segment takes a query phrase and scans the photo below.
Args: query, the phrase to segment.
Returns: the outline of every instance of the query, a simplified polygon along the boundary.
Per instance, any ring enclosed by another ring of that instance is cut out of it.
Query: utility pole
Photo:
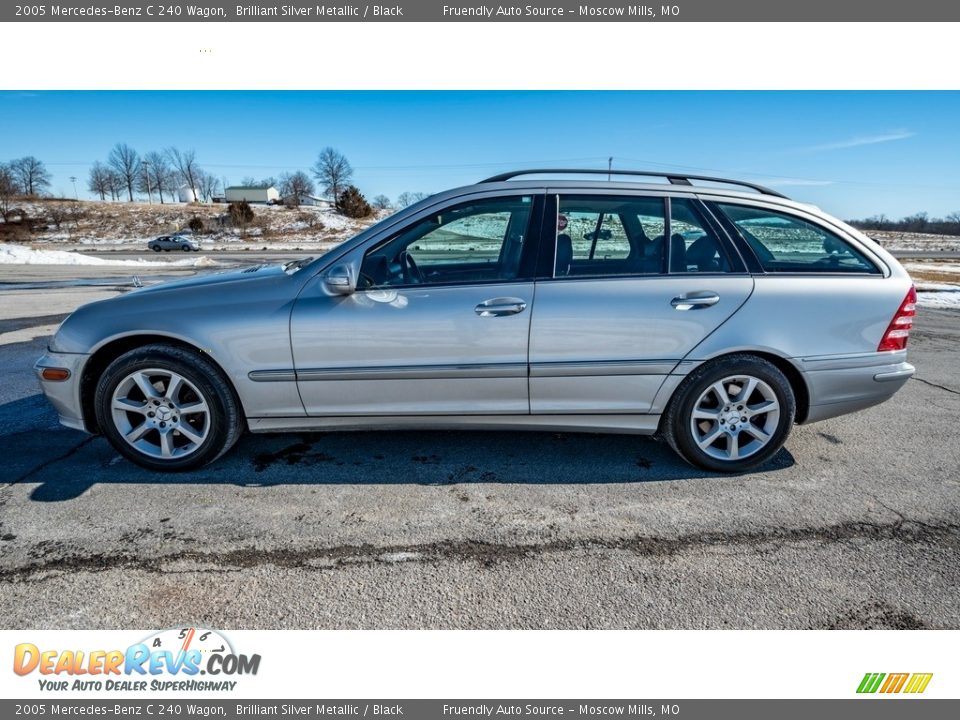
[[[613,158],[611,155],[608,159],[608,183],[611,179],[612,171],[612,166]]]

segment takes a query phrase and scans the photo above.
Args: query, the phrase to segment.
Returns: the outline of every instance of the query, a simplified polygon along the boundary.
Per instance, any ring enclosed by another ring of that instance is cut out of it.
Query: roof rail
[[[506,181],[522,175],[545,174],[575,174],[662,177],[667,179],[671,184],[682,185],[692,185],[691,180],[715,182],[746,187],[754,190],[762,194],[786,198],[783,194],[769,188],[754,183],[726,178],[710,176],[668,172],[631,170],[576,169],[552,168],[544,169],[529,169],[506,172],[487,178],[479,183],[489,183]]]

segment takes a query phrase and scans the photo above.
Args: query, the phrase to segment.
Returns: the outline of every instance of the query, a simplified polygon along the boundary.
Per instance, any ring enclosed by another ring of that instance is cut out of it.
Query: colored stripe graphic
[[[905,693],[916,694],[923,693],[932,678],[933,673],[892,673],[888,675],[883,673],[871,673],[867,672],[855,692],[862,694],[869,694],[873,693],[890,694]]]
[[[866,673],[856,692],[859,693],[872,693],[876,692],[885,676],[885,673]]]
[[[923,693],[932,678],[933,674],[931,673],[914,673],[904,691],[906,693]]]
[[[899,693],[909,677],[909,673],[890,673],[880,690],[881,693]]]

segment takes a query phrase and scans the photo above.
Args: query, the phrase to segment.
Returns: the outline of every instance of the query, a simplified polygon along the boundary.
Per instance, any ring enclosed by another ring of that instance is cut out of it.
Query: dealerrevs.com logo
[[[875,693],[888,694],[904,693],[909,694],[919,694],[924,692],[933,676],[933,673],[867,673],[864,676],[855,692],[861,694],[871,694]]]
[[[47,691],[113,691],[117,692],[164,691],[233,691],[238,683],[235,677],[258,674],[261,658],[259,654],[238,654],[224,635],[216,631],[193,627],[163,630],[132,644],[125,649],[94,649],[90,650],[41,648],[31,643],[22,643],[15,646],[13,669],[18,676],[38,675],[39,689]]]

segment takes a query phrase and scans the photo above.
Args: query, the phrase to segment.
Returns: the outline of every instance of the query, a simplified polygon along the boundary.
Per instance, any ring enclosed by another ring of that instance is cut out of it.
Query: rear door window
[[[765,271],[775,273],[808,273],[812,272],[833,273],[860,273],[879,274],[880,270],[861,253],[840,237],[818,225],[795,216],[758,207],[721,203],[719,207],[750,246]]]
[[[665,272],[665,204],[663,198],[585,195],[581,196],[560,196],[558,204],[555,277],[579,276],[584,277],[657,274]]]

